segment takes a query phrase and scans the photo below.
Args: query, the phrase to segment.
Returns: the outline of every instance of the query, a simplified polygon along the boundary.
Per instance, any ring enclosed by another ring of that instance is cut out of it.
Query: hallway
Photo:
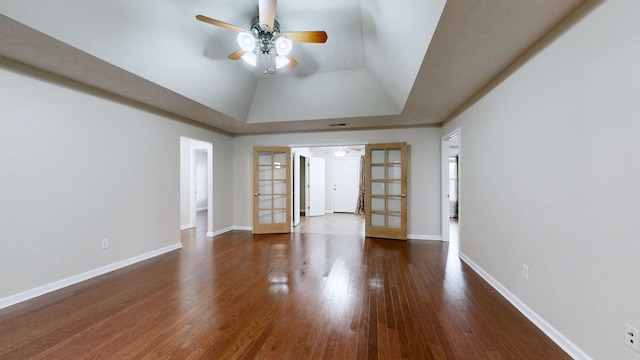
[[[308,217],[304,216],[300,217],[301,221],[299,225],[293,228],[293,233],[312,233],[338,235],[357,235],[364,236],[365,222],[364,215],[357,215],[346,213],[331,213],[321,216]]]

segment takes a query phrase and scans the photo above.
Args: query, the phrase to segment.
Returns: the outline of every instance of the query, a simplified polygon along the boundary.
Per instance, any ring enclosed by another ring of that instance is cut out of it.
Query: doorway
[[[459,220],[460,186],[459,167],[461,156],[461,136],[460,129],[458,128],[441,138],[441,214],[442,240],[447,242],[449,241],[458,243],[459,239]]]
[[[199,232],[203,232],[207,236],[213,236],[213,200],[211,195],[213,190],[213,144],[186,137],[180,137],[180,230],[195,229]]]
[[[348,234],[363,234],[364,224],[364,216],[353,214],[356,207],[359,181],[358,175],[360,164],[360,158],[364,153],[364,145],[319,145],[317,146],[292,146],[294,168],[293,189],[293,232],[324,232]],[[323,186],[314,188],[315,198],[311,196],[313,174],[309,172],[312,167],[316,167],[323,163]],[[339,190],[350,190],[354,190],[352,203],[346,205],[337,203],[335,193]],[[353,172],[356,176],[346,176],[344,179],[341,175],[345,167],[351,167],[348,171]],[[311,213],[311,207],[317,210]],[[321,203],[314,206],[314,201]],[[313,158],[322,160],[314,162]]]

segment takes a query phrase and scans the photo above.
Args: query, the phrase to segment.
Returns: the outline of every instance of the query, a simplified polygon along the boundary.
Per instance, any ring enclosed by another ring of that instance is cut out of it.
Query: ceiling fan
[[[356,152],[361,152],[363,149],[360,147],[339,146],[338,146],[333,147],[333,155],[337,157],[341,157],[346,155],[347,153]]]
[[[238,32],[237,40],[240,49],[229,55],[228,59],[235,60],[242,59],[249,64],[255,67],[259,65],[264,66],[264,74],[275,74],[277,69],[287,65],[291,68],[296,67],[298,63],[290,54],[294,42],[303,43],[325,43],[327,39],[326,31],[305,31],[281,32],[279,24],[275,19],[275,13],[277,0],[258,0],[259,16],[252,18],[250,30],[201,15],[196,16],[197,20]]]

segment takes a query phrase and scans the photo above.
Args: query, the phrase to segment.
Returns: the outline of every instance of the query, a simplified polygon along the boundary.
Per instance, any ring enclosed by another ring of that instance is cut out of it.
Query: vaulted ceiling
[[[137,0],[34,0],[26,1],[0,0],[0,55],[232,134],[440,125],[580,5],[582,1],[529,0],[525,1],[497,0],[444,1],[440,0],[406,0],[399,3],[392,0],[279,0],[275,15],[282,31],[325,30],[329,36],[326,44],[295,44],[291,54],[300,64],[294,69],[280,69],[276,75],[265,75],[261,69],[252,69],[241,61],[229,61],[226,56],[238,49],[234,32],[197,21],[195,15],[200,14],[246,28],[258,11],[258,0]]]

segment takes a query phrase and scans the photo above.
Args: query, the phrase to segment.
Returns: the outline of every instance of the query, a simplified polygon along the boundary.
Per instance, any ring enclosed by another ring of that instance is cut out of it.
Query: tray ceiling
[[[441,0],[406,0],[400,5],[390,0],[365,1],[353,0],[312,1],[308,0],[278,0],[276,16],[282,31],[325,30],[329,36],[326,44],[295,44],[291,54],[300,62],[297,68],[280,70],[277,75],[266,75],[247,66],[241,61],[230,61],[225,57],[237,49],[234,32],[196,21],[195,15],[200,14],[243,27],[249,27],[251,18],[257,15],[257,0],[177,0],[155,1],[97,0],[19,1],[0,0],[0,55],[110,92],[232,134],[325,130],[338,123],[349,129],[361,128],[436,125],[442,122],[577,7],[582,1],[511,1],[503,0],[454,2]]]

